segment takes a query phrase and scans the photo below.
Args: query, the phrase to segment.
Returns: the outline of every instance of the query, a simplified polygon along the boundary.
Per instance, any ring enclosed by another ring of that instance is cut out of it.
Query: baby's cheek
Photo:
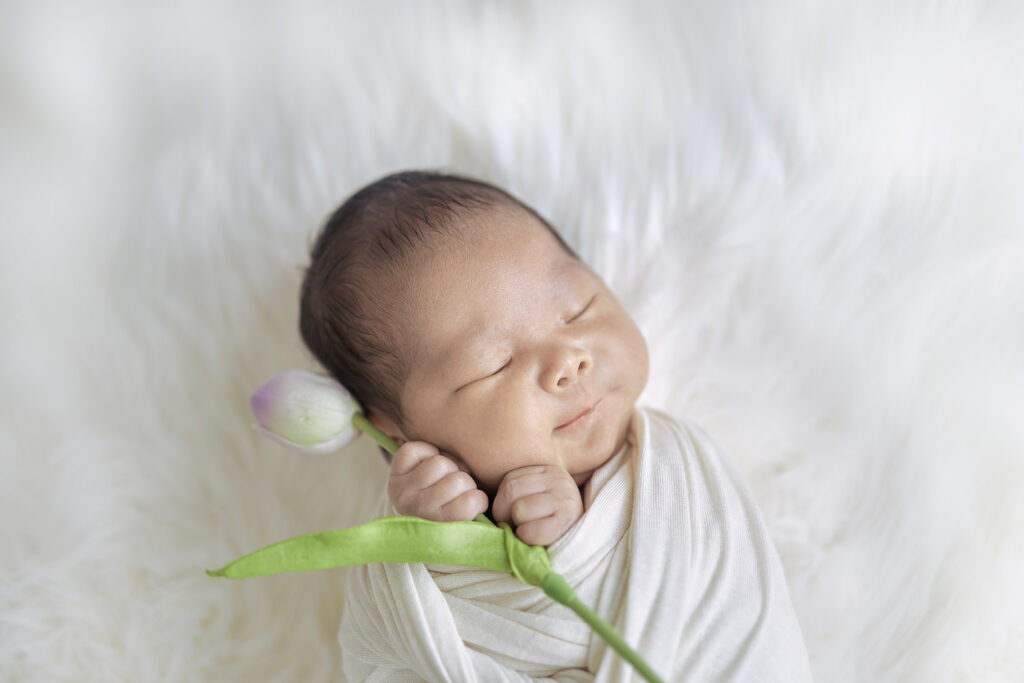
[[[550,409],[550,403],[536,393],[536,387],[527,385],[525,379],[521,385],[511,382],[497,383],[491,390],[475,393],[458,407],[461,415],[459,451],[482,488],[490,494],[494,493],[507,473],[527,465],[554,464],[552,437],[553,416],[544,413]]]
[[[546,449],[526,438],[492,443],[485,449],[480,451],[480,456],[474,464],[473,471],[482,489],[493,496],[509,473],[530,465],[555,465],[550,444]]]
[[[614,353],[622,364],[621,369],[626,377],[627,385],[637,395],[642,391],[649,377],[649,353],[646,340],[637,326],[628,317],[622,321],[623,334],[619,335],[619,343]]]

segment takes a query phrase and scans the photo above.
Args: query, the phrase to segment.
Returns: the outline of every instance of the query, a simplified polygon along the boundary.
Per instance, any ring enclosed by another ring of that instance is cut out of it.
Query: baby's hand
[[[547,546],[556,541],[582,516],[583,506],[579,488],[569,473],[557,467],[548,465],[538,465],[519,468],[506,474],[498,489],[492,508],[493,515],[496,521],[512,522],[516,527],[516,535],[526,544]]]
[[[423,441],[410,441],[402,445],[395,454],[392,460],[388,485],[389,498],[399,514],[413,516],[434,521],[470,521],[487,510],[489,502],[486,493],[477,488],[474,479],[451,459],[440,454],[437,448]]]

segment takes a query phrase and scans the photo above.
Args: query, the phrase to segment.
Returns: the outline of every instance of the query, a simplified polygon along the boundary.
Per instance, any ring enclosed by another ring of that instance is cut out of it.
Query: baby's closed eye
[[[495,369],[483,370],[474,378],[457,388],[456,392],[477,382],[496,376],[509,366],[512,360],[512,356],[508,356],[505,360],[501,362]]]
[[[598,295],[595,294],[580,308],[575,313],[563,318],[563,322],[567,324],[575,321],[583,316],[592,306]]]

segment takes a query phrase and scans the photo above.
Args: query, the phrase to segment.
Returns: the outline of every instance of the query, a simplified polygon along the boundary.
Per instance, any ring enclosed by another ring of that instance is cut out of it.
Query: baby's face
[[[526,465],[553,464],[567,470],[581,486],[624,442],[635,403],[648,377],[648,353],[642,334],[598,276],[563,250],[552,235],[524,210],[502,209],[474,219],[483,223],[465,240],[452,240],[413,271],[404,286],[403,307],[408,312],[398,326],[412,367],[400,397],[406,419],[399,436],[412,440],[424,440],[462,461],[485,490],[493,494],[506,473]]]

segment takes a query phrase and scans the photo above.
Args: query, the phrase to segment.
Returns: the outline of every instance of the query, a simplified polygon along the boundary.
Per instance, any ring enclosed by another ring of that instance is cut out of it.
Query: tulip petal
[[[288,370],[276,374],[254,392],[251,399],[251,408],[261,431],[276,441],[293,449],[308,453],[325,454],[336,452],[353,440],[358,434],[352,423],[352,416],[360,411],[358,404],[340,384],[331,378],[301,370]]]

